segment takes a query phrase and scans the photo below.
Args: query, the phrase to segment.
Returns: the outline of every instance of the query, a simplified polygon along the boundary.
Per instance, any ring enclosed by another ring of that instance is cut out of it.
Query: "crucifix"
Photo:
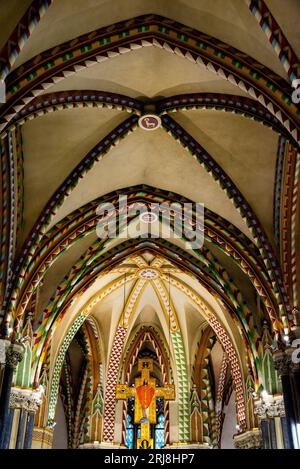
[[[138,370],[141,374],[141,376],[136,378],[134,387],[130,387],[125,384],[118,384],[116,387],[116,399],[127,399],[134,396],[134,424],[141,424],[141,432],[140,437],[137,441],[137,449],[154,449],[154,444],[153,440],[150,436],[150,424],[157,424],[156,407],[156,398],[161,397],[167,400],[175,400],[175,386],[171,384],[167,384],[163,387],[156,387],[156,379],[151,377],[150,374],[153,370],[153,360],[150,358],[143,358],[138,360]]]

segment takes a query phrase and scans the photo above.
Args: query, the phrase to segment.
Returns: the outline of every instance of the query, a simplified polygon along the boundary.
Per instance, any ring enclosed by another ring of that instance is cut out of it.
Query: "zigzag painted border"
[[[178,95],[163,99],[156,104],[156,109],[159,114],[171,113],[179,111],[198,110],[211,110],[231,112],[259,122],[266,126],[270,127],[275,131],[286,136],[286,138],[291,138],[291,137],[277,117],[270,112],[256,100],[241,96],[219,93],[193,93],[191,94],[186,94]]]
[[[291,82],[300,77],[300,64],[299,60],[291,46],[287,40],[278,24],[268,8],[264,0],[245,0],[251,12],[258,22],[261,28],[265,33],[269,41],[272,46],[285,70],[286,71]]]
[[[233,182],[213,158],[178,124],[169,116],[163,114],[162,119],[163,125],[167,131],[185,147],[186,147],[197,160],[206,170],[207,172],[211,172],[213,177],[225,191],[230,199],[232,199],[241,216],[246,219],[248,227],[253,235],[258,248],[259,249],[272,282],[274,293],[277,298],[281,319],[286,330],[289,330],[289,324],[287,315],[291,308],[289,302],[281,276],[280,267],[272,247],[262,226],[249,205]]]
[[[3,80],[7,77],[20,52],[29,38],[33,31],[39,23],[39,22],[53,2],[53,0],[32,0],[32,1],[29,7],[10,36],[7,42],[0,52],[0,79]]]
[[[297,123],[292,123],[294,116],[290,120],[287,116],[297,115],[297,109],[292,102],[285,81],[272,72],[243,53],[213,38],[166,18],[155,15],[148,15],[122,22],[111,26],[77,38],[75,47],[67,43],[40,54],[38,58],[28,62],[9,76],[7,95],[8,102],[2,112],[6,114],[2,121],[2,130],[16,113],[34,97],[40,94],[51,85],[87,67],[117,55],[129,52],[137,48],[153,45],[187,58],[193,62],[197,62],[238,86],[258,100],[280,119],[285,127],[299,140],[297,133]],[[30,68],[29,74],[25,71]]]
[[[3,139],[8,129],[12,129],[17,125],[21,126],[28,121],[53,112],[63,111],[67,109],[88,108],[100,108],[115,109],[120,111],[124,111],[141,115],[143,111],[144,104],[137,100],[120,94],[104,92],[96,90],[73,90],[65,91],[43,95],[34,99],[18,113],[14,116],[5,132],[2,136]]]

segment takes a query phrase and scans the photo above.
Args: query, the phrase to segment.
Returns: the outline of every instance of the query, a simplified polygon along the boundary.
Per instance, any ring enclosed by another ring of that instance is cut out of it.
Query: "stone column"
[[[42,390],[40,389],[35,391],[31,389],[14,387],[11,390],[9,406],[9,414],[11,417],[11,423],[8,429],[4,447],[12,449],[14,448],[19,449],[30,449],[31,447],[35,413],[41,403]]]
[[[274,354],[274,358],[275,368],[277,369],[282,381],[282,387],[286,418],[287,436],[289,443],[289,447],[295,449],[300,449],[300,437],[299,433],[300,423],[300,396],[299,363],[294,362],[296,359],[297,349],[293,347],[289,347],[284,351],[276,351]]]
[[[262,449],[263,445],[262,441],[262,437],[261,433],[259,429],[253,429],[234,435],[234,443],[236,448],[239,449]]]
[[[255,413],[258,417],[259,424],[261,431],[263,443],[263,449],[286,449],[290,448],[290,444],[287,431],[284,402],[282,395],[272,396],[270,395],[255,401]]]
[[[9,409],[9,402],[12,383],[14,370],[23,357],[24,349],[23,345],[16,343],[11,344],[7,339],[0,339],[1,347],[1,382],[0,405],[0,449],[4,449],[7,444],[9,437],[13,416]]]

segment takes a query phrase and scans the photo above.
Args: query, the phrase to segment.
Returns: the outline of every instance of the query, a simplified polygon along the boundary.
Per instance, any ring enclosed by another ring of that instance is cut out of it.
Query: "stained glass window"
[[[131,419],[130,415],[127,415],[126,420],[126,444],[130,450],[134,448],[134,427],[132,423],[131,424]]]
[[[160,449],[164,446],[165,442],[164,435],[164,415],[162,414],[158,417],[158,421],[155,427],[155,447],[156,449]]]

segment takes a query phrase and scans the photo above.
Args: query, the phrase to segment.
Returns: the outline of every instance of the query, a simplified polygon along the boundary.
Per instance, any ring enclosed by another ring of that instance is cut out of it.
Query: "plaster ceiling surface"
[[[39,118],[26,122],[22,128],[24,161],[24,210],[23,241],[39,214],[51,196],[72,170],[91,149],[108,133],[116,126],[128,117],[128,113],[107,109],[91,108],[81,108],[74,110],[67,110],[51,113]]]
[[[136,319],[133,329],[134,329],[143,325],[145,325],[149,324],[157,326],[159,328],[161,328],[161,324],[158,316],[155,309],[151,306],[149,305],[145,305],[141,310],[139,315]]]
[[[52,221],[51,226],[76,208],[100,196],[115,190],[139,184],[147,184],[158,188],[172,191],[200,203],[224,217],[240,228],[246,235],[251,236],[244,221],[236,210],[233,204],[222,190],[212,178],[186,150],[162,129],[152,132],[146,132],[138,128],[123,140],[97,163],[78,184],[58,210]]]
[[[112,92],[124,94],[134,98],[146,98],[167,97],[181,93],[204,92],[215,92],[239,95],[249,97],[248,93],[214,73],[206,69],[203,65],[195,64],[184,58],[153,46],[148,46],[108,59],[103,62],[82,70],[64,79],[47,89],[43,94],[67,90],[78,90],[82,89]]]
[[[172,117],[200,143],[223,169],[236,185],[248,202],[260,220],[272,241],[273,238],[273,192],[275,176],[276,155],[279,137],[277,133],[259,123],[234,114],[219,112],[204,112],[196,110],[184,112],[173,113]]]
[[[32,34],[31,40],[27,42],[16,63],[14,68],[28,60],[42,51],[85,33],[126,19],[145,14],[153,13],[165,16],[216,37],[251,55],[284,77],[285,73],[277,59],[275,54],[256,21],[250,13],[246,3],[242,0],[234,0],[226,1],[226,8],[223,0],[216,0],[208,2],[207,0],[151,0],[116,0],[112,2],[108,0],[60,0],[54,1],[47,14],[41,20]]]

